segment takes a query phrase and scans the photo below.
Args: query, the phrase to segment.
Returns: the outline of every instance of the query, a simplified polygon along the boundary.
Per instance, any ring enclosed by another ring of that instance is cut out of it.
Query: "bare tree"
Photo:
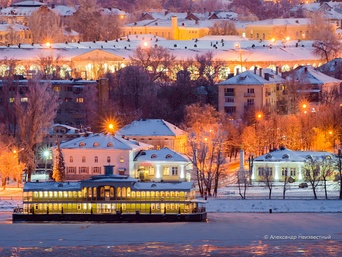
[[[336,32],[335,34],[335,29],[332,24],[328,20],[324,18],[323,13],[317,12],[311,14],[310,21],[308,25],[308,39],[315,40],[313,44],[314,50],[313,48],[313,53],[317,56],[321,57],[322,60],[328,62],[337,56],[341,48],[341,44],[337,37]]]
[[[316,189],[321,180],[320,169],[320,162],[317,160],[312,159],[314,158],[308,158],[305,163],[302,170],[303,174],[303,177],[305,181],[310,183],[314,195],[314,199],[317,199],[317,196]]]
[[[249,183],[249,172],[243,169],[243,170],[240,169],[237,173],[237,180],[239,192],[239,196],[240,195],[242,199],[246,199],[247,184]],[[243,188],[243,193],[242,190],[242,186]]]
[[[35,168],[35,160],[34,155],[37,145],[42,142],[43,137],[46,135],[48,130],[52,124],[55,117],[59,105],[58,94],[54,92],[50,83],[42,83],[32,79],[28,84],[28,89],[24,98],[21,94],[17,94],[14,104],[17,126],[18,126],[17,133],[15,136],[19,146],[25,148],[25,151],[22,151],[22,159],[28,168],[28,181],[31,181],[31,173]]]
[[[102,20],[101,17],[96,0],[79,0],[79,7],[75,14],[73,15],[73,19],[71,23],[71,28],[76,31],[77,31],[81,34],[84,41],[93,41],[100,40],[101,25],[100,21]]]
[[[340,190],[339,195],[339,199],[342,199],[342,159],[341,161],[342,156],[341,149],[339,149],[338,152],[337,158],[338,157],[337,163],[336,167],[337,166],[339,173],[339,179],[340,187],[339,192]]]
[[[322,156],[322,160],[320,164],[320,170],[321,180],[323,180],[323,184],[325,195],[325,199],[328,199],[327,188],[327,179],[332,173],[334,166],[331,156],[327,155],[326,156]]]
[[[189,133],[188,139],[189,147],[189,158],[191,159],[195,169],[198,187],[202,197],[206,194],[211,196],[212,192],[212,187],[215,177],[215,172],[217,176],[217,180],[220,178],[219,174],[222,164],[224,163],[222,154],[223,150],[223,145],[225,134],[220,121],[222,116],[210,105],[201,106],[198,104],[193,104],[186,108],[185,122],[184,122],[183,126]],[[213,184],[218,186],[218,181]]]
[[[212,35],[238,35],[238,33],[236,29],[235,24],[233,21],[227,20],[223,20],[221,21],[215,22],[212,27],[209,28],[209,34]]]
[[[168,75],[167,77],[166,71],[173,65],[175,60],[175,56],[171,54],[169,50],[160,46],[152,47],[142,47],[138,46],[135,51],[131,57],[133,64],[142,67],[150,72],[150,80],[153,81],[159,80],[163,81],[164,80],[168,80]]]
[[[34,43],[58,42],[62,42],[65,40],[64,31],[64,27],[62,22],[57,14],[50,10],[46,7],[35,12],[29,17],[28,24],[32,33],[32,38]]]
[[[269,194],[268,196],[270,200],[271,198],[273,186],[273,181],[274,183],[273,176],[273,171],[271,167],[268,167],[267,165],[264,167],[259,167],[259,172],[261,172],[261,180],[264,181],[265,185],[268,189],[269,190]]]

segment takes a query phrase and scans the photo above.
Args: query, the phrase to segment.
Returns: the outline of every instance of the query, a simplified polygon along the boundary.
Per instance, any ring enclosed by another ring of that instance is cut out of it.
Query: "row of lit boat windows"
[[[51,199],[56,198],[54,199],[60,198],[73,199],[82,198],[82,199],[86,197],[91,198],[95,198],[98,196],[102,198],[106,196],[113,198],[115,194],[114,191],[114,187],[110,187],[109,191],[104,189],[106,188],[101,187],[99,191],[99,195],[96,187],[92,188],[85,188],[81,191],[42,191],[28,192],[24,192],[24,197],[30,197],[43,199],[44,198]],[[191,197],[189,196],[195,197],[195,192],[173,191],[131,191],[131,188],[120,188],[120,187],[116,189],[116,198],[156,198],[165,197],[169,198],[178,197]]]

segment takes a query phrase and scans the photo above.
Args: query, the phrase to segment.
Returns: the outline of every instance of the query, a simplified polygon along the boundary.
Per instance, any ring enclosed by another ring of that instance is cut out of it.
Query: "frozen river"
[[[119,223],[113,224],[99,223],[80,223],[72,224],[68,223],[18,224],[12,224],[10,220],[10,213],[1,213],[0,218],[0,256],[80,256],[84,257],[93,256],[342,256],[342,213],[336,213],[208,213],[209,221],[201,223]]]

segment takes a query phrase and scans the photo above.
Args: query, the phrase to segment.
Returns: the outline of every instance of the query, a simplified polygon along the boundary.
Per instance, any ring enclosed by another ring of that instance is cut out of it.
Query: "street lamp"
[[[45,174],[47,171],[47,159],[48,159],[50,154],[49,150],[44,150],[43,152],[43,156],[45,160]]]

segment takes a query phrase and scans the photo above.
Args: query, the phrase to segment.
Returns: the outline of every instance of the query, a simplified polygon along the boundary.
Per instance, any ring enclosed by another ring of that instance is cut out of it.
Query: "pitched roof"
[[[328,156],[334,157],[334,154],[329,152],[321,151],[296,151],[285,148],[283,149],[277,150],[257,157],[253,160],[259,162],[280,162],[284,161],[291,162],[304,162],[306,161],[308,157],[312,157],[314,159],[318,159],[323,157],[324,156]]]
[[[341,83],[342,81],[329,76],[317,70],[315,70],[315,68],[311,66],[299,66],[293,71],[292,72],[295,76],[297,78],[307,83],[313,84],[317,84],[336,83]]]
[[[185,134],[187,133],[176,126],[162,119],[140,119],[142,120],[137,120],[125,126],[116,132],[119,135],[126,136],[124,137],[141,136],[176,136]]]
[[[142,151],[135,157],[134,161],[141,162],[149,161],[148,162],[154,161],[163,162],[163,161],[170,162],[188,162],[190,161],[187,157],[176,152],[168,148],[161,148],[163,149],[155,150],[146,150]]]
[[[138,142],[134,140],[130,140],[108,134],[101,133],[99,134],[87,134],[84,136],[77,138],[71,140],[63,143],[59,146],[63,149],[107,149],[111,150],[115,149],[126,150],[138,150],[149,149],[151,146],[147,144]]]
[[[260,76],[260,75],[259,71],[253,72],[255,71],[248,70],[228,79],[217,84],[220,85],[258,85],[273,84],[277,83],[282,82],[285,80],[281,78],[281,76],[276,74],[273,70],[269,69],[264,69],[261,75],[264,75],[264,76]],[[268,81],[265,77],[265,76],[265,74],[269,74],[269,78]]]

